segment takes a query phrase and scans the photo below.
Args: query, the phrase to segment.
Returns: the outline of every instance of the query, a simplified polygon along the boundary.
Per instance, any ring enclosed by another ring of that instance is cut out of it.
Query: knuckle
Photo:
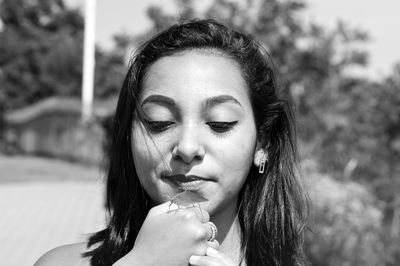
[[[147,216],[150,217],[156,216],[158,212],[157,213],[157,209],[158,208],[154,207],[150,209]]]
[[[206,229],[202,226],[201,227],[197,227],[194,232],[195,238],[198,240],[203,240],[207,239],[208,235],[208,233]]]
[[[202,222],[208,222],[210,220],[210,216],[208,212],[204,210],[201,212],[203,213],[204,221]]]
[[[153,207],[149,210],[149,214],[154,214],[152,213],[156,212],[157,206],[154,207]]]
[[[195,255],[199,255],[202,256],[206,255],[207,249],[207,245],[204,241],[200,243],[196,246],[196,247],[194,251],[193,251]]]
[[[193,208],[193,212],[194,212],[198,220],[199,220],[204,223],[209,221],[210,218],[208,212],[200,208],[196,207],[197,208]]]
[[[177,213],[179,213],[179,217],[183,220],[186,221],[193,220],[195,218],[195,214],[193,212],[186,210],[181,210]]]
[[[161,204],[153,207],[149,210],[148,215],[149,216],[156,216],[161,214],[165,214],[169,209],[168,207],[168,203],[163,203],[165,204]]]

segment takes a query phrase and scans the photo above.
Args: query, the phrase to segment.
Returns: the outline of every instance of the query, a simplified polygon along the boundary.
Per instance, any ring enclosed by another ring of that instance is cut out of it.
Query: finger
[[[227,264],[221,261],[217,258],[208,256],[202,256],[192,255],[189,260],[189,264],[192,266],[234,266],[234,264]]]
[[[199,206],[201,205],[192,205],[194,206],[186,207],[185,209],[194,211],[196,215],[202,223],[205,223],[209,221],[210,219],[209,213],[205,210],[204,210]]]
[[[230,258],[226,255],[219,251],[209,247],[210,248],[207,248],[206,256],[202,256],[192,255],[189,260],[190,265],[195,266],[231,266],[235,265],[232,259]]]
[[[207,241],[207,243],[208,247],[212,248],[216,250],[219,250],[220,245],[218,241],[216,240],[212,240],[214,241]]]
[[[192,255],[189,259],[189,264],[192,266],[204,266],[219,265],[212,261],[216,259],[212,258],[208,258],[207,256],[202,256]]]
[[[190,217],[194,217],[199,221],[202,223],[205,223],[209,221],[210,217],[208,212],[204,210],[202,210],[199,206],[181,207],[175,204],[170,201],[168,201],[164,203],[156,206],[152,208],[149,212],[148,217],[154,217],[159,215],[168,214],[178,214],[184,216],[185,216],[189,213],[193,214],[188,216]]]
[[[188,207],[179,207],[179,208],[169,212],[179,212],[180,214],[184,214],[189,212],[195,215],[196,218],[202,223],[206,223],[209,221],[210,217],[208,212],[204,210],[197,206],[192,206]]]
[[[149,216],[151,217],[161,215],[159,214],[163,214],[167,212],[172,208],[175,208],[171,202],[172,201],[168,201],[164,203],[153,207],[149,212]]]
[[[222,264],[217,264],[220,265],[233,265],[233,260],[225,254],[221,252],[210,247],[208,247],[206,253],[207,256],[205,257],[212,258],[216,259],[211,261],[217,261]]]
[[[155,216],[166,213],[176,211],[180,209],[187,209],[181,207],[176,204],[171,202],[170,200],[159,205],[152,207],[149,213],[151,216]]]

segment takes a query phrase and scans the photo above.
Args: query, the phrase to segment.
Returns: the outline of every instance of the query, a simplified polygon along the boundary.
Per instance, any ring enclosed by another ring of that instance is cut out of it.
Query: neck
[[[236,205],[231,208],[226,209],[223,211],[211,216],[211,221],[216,225],[218,230],[218,234],[217,239],[220,244],[220,251],[227,255],[238,265],[241,259],[241,230],[239,222],[237,215],[237,207]]]

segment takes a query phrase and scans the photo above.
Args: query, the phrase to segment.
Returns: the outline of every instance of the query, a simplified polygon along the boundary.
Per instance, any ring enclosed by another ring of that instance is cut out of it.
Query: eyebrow
[[[173,99],[166,96],[155,94],[156,95],[151,95],[143,100],[141,106],[145,105],[147,103],[156,103],[164,106],[171,107],[175,107],[176,105],[175,101]]]
[[[242,106],[238,100],[237,100],[233,97],[229,95],[220,95],[218,96],[217,96],[206,99],[204,106],[207,108],[211,108],[215,106],[216,105],[229,102],[232,103],[239,105],[241,108]]]
[[[210,109],[215,106],[219,104],[228,103],[233,103],[241,107],[243,107],[242,106],[239,101],[232,96],[228,95],[218,95],[220,96],[216,96],[208,98],[207,98],[203,104],[205,108]],[[171,98],[166,96],[155,94],[156,95],[151,95],[144,99],[141,105],[142,106],[146,104],[147,103],[154,103],[162,105],[168,107],[176,107],[176,105],[175,101]]]

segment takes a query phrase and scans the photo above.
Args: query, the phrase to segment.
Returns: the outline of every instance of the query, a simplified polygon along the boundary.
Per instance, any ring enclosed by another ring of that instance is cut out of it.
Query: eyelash
[[[238,122],[239,121],[225,122],[219,122],[211,121],[213,122],[208,122],[206,123],[216,135],[219,135],[228,133]],[[161,133],[165,131],[170,127],[175,124],[174,122],[166,121],[155,121],[145,120],[145,123],[149,130],[154,133]]]
[[[233,121],[231,122],[207,122],[206,124],[217,134],[221,134],[226,133],[232,129],[237,123],[239,121]]]
[[[154,133],[160,133],[166,130],[174,124],[173,122],[167,121],[153,121],[145,120],[145,123],[149,130]]]

